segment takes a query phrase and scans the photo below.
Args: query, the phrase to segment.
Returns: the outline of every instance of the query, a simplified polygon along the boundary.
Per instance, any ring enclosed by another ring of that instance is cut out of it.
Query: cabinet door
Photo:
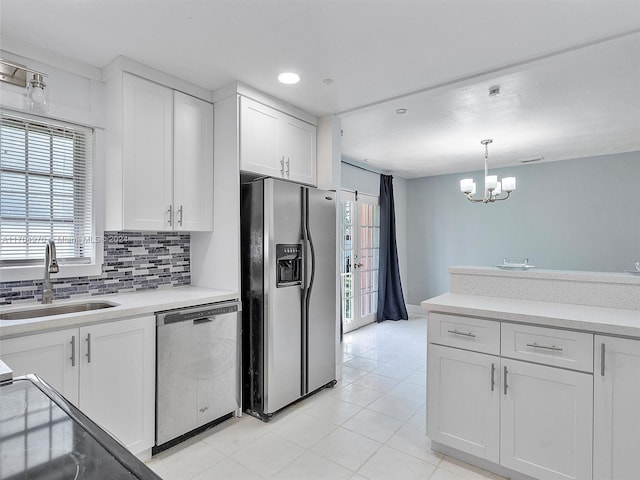
[[[143,317],[80,328],[81,343],[80,348],[82,361],[80,371],[80,409],[100,425],[115,436],[130,450],[136,455],[152,447],[154,443],[155,373],[155,316]]]
[[[629,480],[638,478],[640,470],[640,385],[639,377],[640,367],[640,341],[595,335],[594,408],[594,479],[603,480]]]
[[[157,230],[171,229],[169,209],[172,204],[172,164],[173,122],[172,118],[173,98],[173,90],[131,75],[125,74],[123,78],[123,205],[124,229]]]
[[[286,115],[282,116],[280,128],[280,157],[285,159],[285,168],[284,177],[290,180],[315,186],[316,182],[316,127],[293,117]]]
[[[13,371],[14,377],[31,373],[36,374],[48,383],[74,405],[78,406],[78,348],[79,334],[78,329],[72,329],[25,336],[0,341],[0,357]]]
[[[427,348],[428,360],[428,435],[432,440],[496,463],[499,461],[500,388],[500,380],[499,375],[500,361],[498,357],[430,344]]]
[[[197,231],[211,231],[213,220],[213,105],[180,92],[174,92],[174,163],[173,172],[175,221],[174,225],[176,230]]]
[[[504,466],[536,478],[548,480],[591,479],[592,475],[593,375],[523,362],[503,359],[501,372],[503,381],[500,464]]]
[[[285,172],[284,157],[279,154],[279,147],[278,143],[280,118],[283,114],[273,109],[245,97],[240,97],[240,170],[278,178],[282,178]]]

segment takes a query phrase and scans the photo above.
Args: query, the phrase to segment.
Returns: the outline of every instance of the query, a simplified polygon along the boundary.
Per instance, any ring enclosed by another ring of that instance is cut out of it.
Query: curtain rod
[[[355,168],[356,168],[376,174],[384,174],[382,171],[369,167],[362,166],[354,161],[343,159],[340,162],[346,164]]]

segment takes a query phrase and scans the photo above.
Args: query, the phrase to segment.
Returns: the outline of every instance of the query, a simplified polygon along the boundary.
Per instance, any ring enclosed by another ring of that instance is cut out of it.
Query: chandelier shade
[[[476,184],[473,179],[467,178],[460,181],[460,191],[465,194],[468,200],[474,203],[491,203],[498,201],[506,200],[516,188],[516,181],[515,177],[506,177],[499,181],[497,175],[488,175],[488,145],[494,141],[491,139],[485,139],[480,142],[485,146],[484,169],[485,183],[483,196],[480,199],[475,197],[477,190]]]

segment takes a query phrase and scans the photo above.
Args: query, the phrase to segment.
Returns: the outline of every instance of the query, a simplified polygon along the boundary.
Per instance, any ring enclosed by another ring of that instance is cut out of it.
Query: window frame
[[[104,207],[102,178],[96,173],[102,170],[104,146],[104,131],[100,128],[82,125],[24,113],[3,108],[0,112],[3,116],[11,117],[21,121],[47,125],[75,130],[91,132],[87,141],[86,146],[91,152],[86,159],[92,163],[85,168],[84,182],[81,188],[88,189],[91,196],[91,210],[86,212],[92,216],[89,229],[90,240],[86,248],[86,253],[82,260],[66,258],[59,260],[60,272],[51,277],[64,278],[101,275],[103,252],[102,238],[103,232],[103,215],[102,211]],[[7,282],[42,279],[44,274],[43,266],[44,260],[44,243],[42,243],[42,258],[15,260],[5,260],[0,263],[0,282]],[[74,222],[76,215],[74,211]]]

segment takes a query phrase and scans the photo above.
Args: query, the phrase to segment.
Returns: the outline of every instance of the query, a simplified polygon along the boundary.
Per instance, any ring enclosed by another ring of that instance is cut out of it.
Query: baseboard
[[[422,316],[422,317],[426,316],[426,311],[419,305],[406,304],[407,313],[411,316],[412,315]]]

